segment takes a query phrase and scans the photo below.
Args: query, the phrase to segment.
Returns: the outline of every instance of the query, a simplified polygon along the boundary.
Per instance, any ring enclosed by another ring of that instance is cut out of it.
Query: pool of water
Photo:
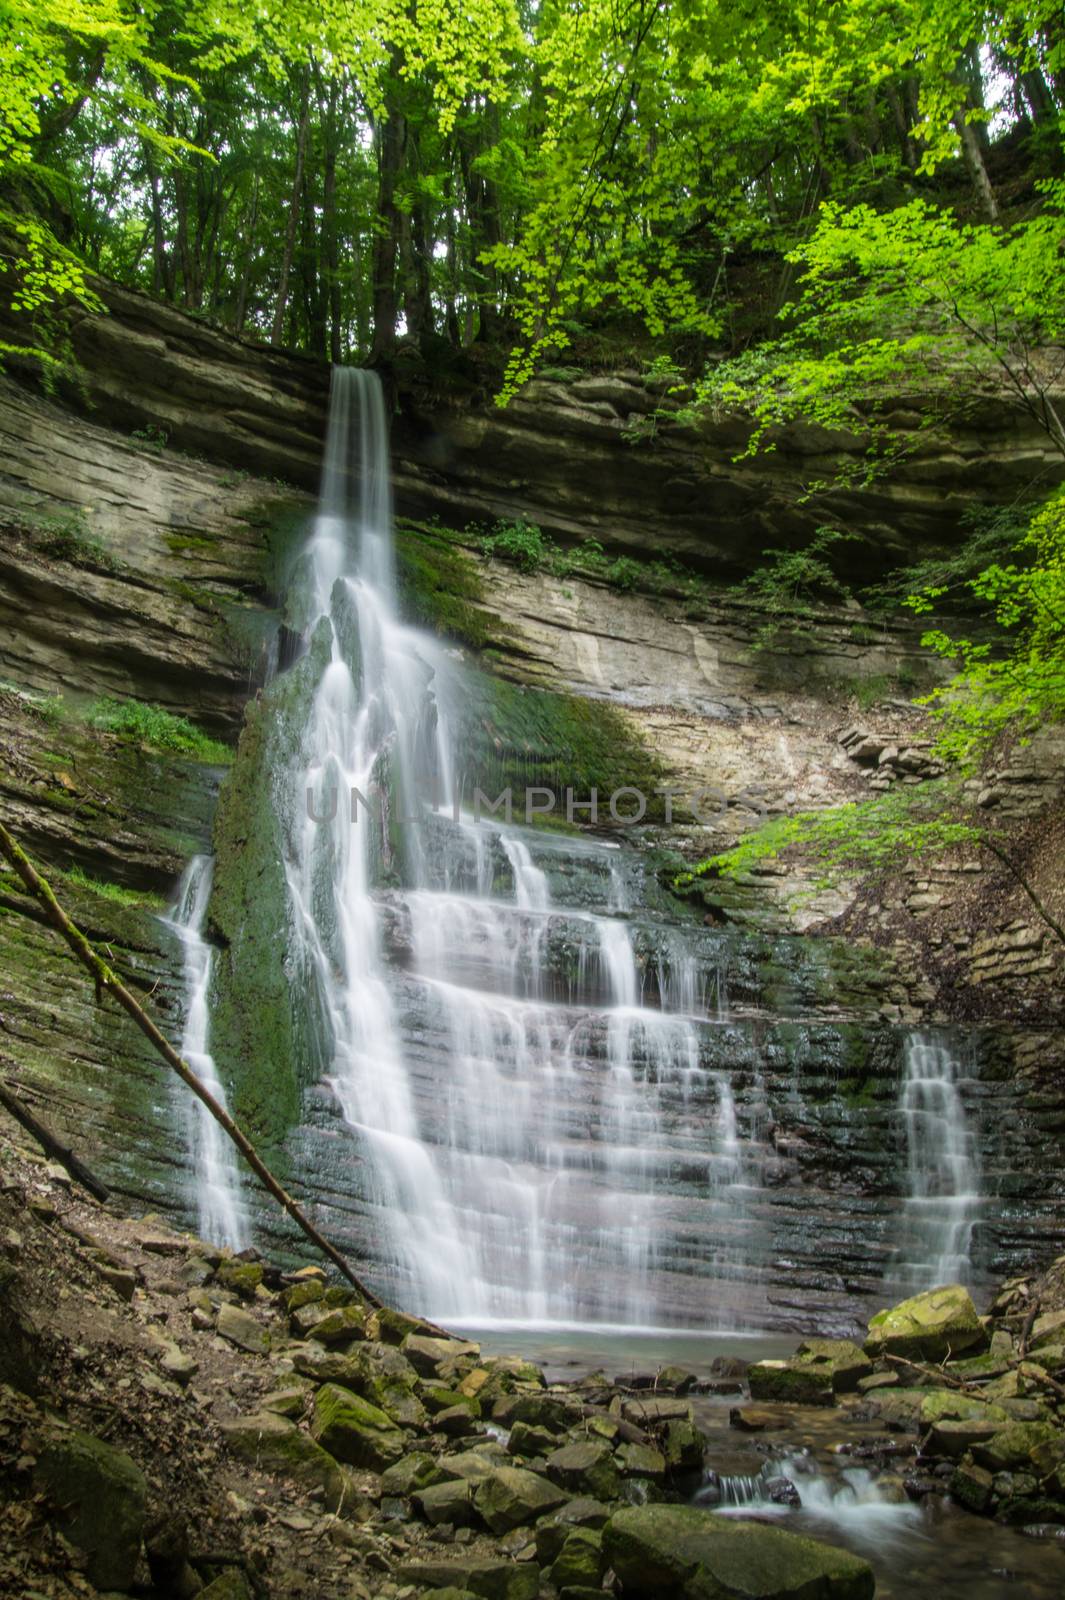
[[[1065,1528],[1034,1537],[956,1508],[941,1494],[912,1503],[903,1493],[900,1482],[912,1463],[905,1454],[891,1460],[884,1471],[860,1458],[862,1449],[885,1439],[884,1431],[839,1409],[764,1407],[780,1425],[754,1435],[731,1428],[728,1413],[739,1397],[694,1396],[695,1417],[707,1437],[707,1468],[719,1475],[739,1503],[714,1506],[719,1514],[754,1518],[815,1536],[866,1557],[876,1571],[878,1600],[1061,1600],[1065,1593]],[[574,1380],[598,1370],[611,1378],[651,1373],[668,1364],[682,1365],[702,1376],[711,1376],[714,1358],[732,1356],[751,1361],[793,1354],[795,1336],[684,1332],[580,1326],[498,1324],[457,1329],[494,1353],[519,1355],[540,1364],[550,1381]],[[769,1497],[766,1481],[779,1474],[788,1477],[799,1494],[799,1506],[776,1505]],[[911,1444],[914,1436],[897,1435],[899,1446]]]

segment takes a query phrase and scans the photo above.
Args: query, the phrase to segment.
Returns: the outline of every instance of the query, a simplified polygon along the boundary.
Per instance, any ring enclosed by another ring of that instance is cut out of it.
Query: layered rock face
[[[803,485],[830,476],[832,459],[842,451],[862,460],[864,445],[817,429],[789,428],[770,455],[744,460],[745,427],[729,419],[683,430],[653,422],[664,397],[636,372],[589,376],[565,383],[537,380],[502,411],[476,390],[456,400],[415,367],[398,378],[400,405],[395,429],[394,472],[398,507],[408,514],[437,515],[452,526],[523,516],[565,539],[596,537],[612,548],[676,555],[707,571],[735,575],[758,565],[764,548],[803,543],[818,524],[833,519],[865,539],[853,547],[856,576],[868,576],[912,560],[916,549],[950,543],[973,496],[1007,502],[1038,475],[1047,485],[1061,478],[1061,465],[1034,423],[994,400],[974,409],[946,435],[928,435],[888,481],[859,491],[818,496],[816,508],[796,504]],[[73,349],[84,370],[69,397],[119,430],[161,428],[174,446],[312,490],[317,486],[329,377],[324,364],[230,337],[142,295],[103,282],[97,286],[112,315],[82,317],[71,330]],[[892,421],[901,431],[918,422],[902,405]]]
[[[91,422],[13,389],[0,396],[7,459],[0,494],[6,622],[0,673],[23,694],[5,696],[5,809],[22,837],[48,864],[165,896],[188,854],[207,845],[219,772],[203,764],[133,748],[80,719],[54,721],[46,699],[60,687],[70,708],[103,693],[157,702],[229,738],[271,660],[279,623],[271,603],[288,530],[310,502],[292,490],[181,455],[184,448],[309,485],[316,479],[325,375],[312,364],[245,347],[117,290],[114,318],[83,324],[78,348],[93,353]],[[709,928],[663,899],[651,859],[634,851],[631,931],[646,999],[653,1006],[678,937],[688,942],[706,1004],[718,988],[723,1010],[700,1023],[701,1075],[653,1085],[657,1115],[679,1158],[662,1180],[668,1315],[696,1324],[716,1317],[845,1332],[890,1268],[907,1189],[903,1030],[916,1024],[936,998],[918,959],[901,953],[892,966],[836,943],[797,940],[758,886],[707,914],[734,922]],[[641,841],[700,853],[754,816],[745,792],[773,811],[865,793],[869,776],[838,739],[855,712],[844,702],[863,679],[893,683],[917,670],[916,634],[895,626],[856,635],[846,611],[827,618],[801,649],[752,658],[748,615],[725,596],[689,616],[684,597],[623,595],[590,578],[556,580],[491,563],[479,570],[498,628],[485,659],[525,706],[549,691],[612,707],[676,786],[718,785],[727,801],[722,829],[659,828]],[[502,419],[445,407],[400,421],[396,454],[400,501],[450,517],[526,514],[561,533],[594,535],[616,546],[652,540],[715,568],[741,568],[782,531],[762,524],[777,491],[727,465],[737,440],[719,439],[712,472],[703,447],[632,447],[621,438],[628,406],[645,416],[647,393],[623,379],[611,390],[541,388]],[[169,1086],[124,1023],[72,991],[69,967],[24,903],[5,888],[2,914],[7,1059],[60,1123],[89,1137],[98,1163],[126,1192],[158,1202],[184,1196],[187,1183]],[[1060,1237],[1062,1065],[1052,1032],[1036,1023],[976,1032],[959,1068],[981,1164],[983,1206],[972,1237],[980,1275],[1044,1255]],[[249,1076],[222,1061],[240,1111],[335,1234],[372,1262],[380,1234],[330,1092],[290,1073],[282,1117]],[[150,902],[120,908],[85,883],[63,886],[74,910],[177,1029],[182,1010],[179,951]],[[602,903],[603,887],[571,876],[555,885],[558,908],[542,954],[561,1026],[595,996],[595,958],[582,951],[579,913]],[[388,911],[394,981],[428,1128],[447,1028],[415,995],[405,908],[398,895]],[[928,536],[971,457],[928,458],[893,538]],[[723,1081],[727,1081],[744,1161],[744,1201],[733,1210],[707,1188],[708,1159],[720,1154]],[[574,1118],[597,1135],[584,1086],[608,1061],[608,1040],[589,1037],[575,1069]],[[996,438],[995,448],[1022,470],[1033,441]],[[517,723],[501,725],[500,741],[522,755]],[[617,1262],[603,1266],[602,1300],[610,1305]],[[877,726],[911,716],[888,704]],[[991,986],[984,1018],[995,1019],[998,992]],[[894,512],[869,508],[870,528]],[[160,427],[166,440],[129,438]]]

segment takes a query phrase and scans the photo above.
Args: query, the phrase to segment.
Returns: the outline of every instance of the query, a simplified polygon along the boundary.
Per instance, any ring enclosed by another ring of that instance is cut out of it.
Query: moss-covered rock
[[[234,1454],[268,1471],[289,1477],[306,1488],[321,1490],[327,1507],[335,1511],[345,1498],[346,1486],[344,1475],[335,1457],[287,1418],[266,1411],[220,1424],[221,1432]]]
[[[312,1434],[321,1446],[340,1461],[379,1472],[395,1463],[405,1452],[405,1439],[392,1418],[378,1407],[350,1391],[333,1384],[326,1384],[316,1394]]]
[[[972,1351],[986,1346],[988,1337],[967,1290],[960,1284],[937,1288],[915,1296],[877,1314],[871,1319],[864,1348],[871,1357],[889,1355],[939,1362],[965,1351]]]
[[[733,1595],[749,1600],[872,1600],[876,1584],[871,1566],[860,1558],[816,1540],[757,1523],[739,1521],[694,1507],[657,1505],[621,1510],[606,1525],[603,1538],[604,1555],[617,1576],[622,1597],[670,1596],[680,1600],[710,1600]]]
[[[834,1401],[831,1373],[818,1366],[789,1360],[773,1359],[751,1364],[746,1374],[752,1399],[761,1402],[770,1401],[815,1406],[831,1405]]]
[[[600,1530],[580,1527],[569,1532],[550,1570],[550,1581],[561,1591],[576,1585],[594,1589],[598,1588],[602,1570],[603,1557],[602,1552],[603,1536]]]
[[[144,1524],[147,1486],[143,1474],[129,1456],[87,1433],[57,1426],[50,1428],[36,1450],[35,1487],[54,1506],[64,1535],[88,1556],[86,1576],[98,1589],[121,1591],[131,1588],[139,1557]]]
[[[1065,1444],[1065,1434],[1060,1427],[1041,1422],[1014,1422],[995,1433],[991,1439],[974,1446],[974,1455],[979,1463],[992,1472],[997,1472],[1032,1466],[1032,1452],[1042,1448],[1061,1449]]]
[[[542,1515],[557,1508],[568,1497],[554,1483],[536,1473],[512,1466],[498,1467],[472,1492],[477,1512],[493,1533],[502,1534],[515,1527],[532,1524]]]

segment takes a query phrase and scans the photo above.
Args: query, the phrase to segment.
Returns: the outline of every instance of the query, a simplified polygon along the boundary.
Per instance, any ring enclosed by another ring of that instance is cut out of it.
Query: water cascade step
[[[956,1046],[945,1037],[919,1030],[908,1035],[904,1048],[904,1070],[900,1107],[905,1132],[908,1190],[902,1218],[902,1233],[896,1263],[897,1281],[913,1292],[952,1282],[970,1283],[972,1276],[971,1244],[983,1203],[975,1140],[958,1082],[961,1073]]]

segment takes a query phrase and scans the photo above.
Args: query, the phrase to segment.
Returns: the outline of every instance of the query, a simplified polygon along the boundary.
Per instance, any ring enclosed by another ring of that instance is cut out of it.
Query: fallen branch
[[[31,1112],[25,1103],[0,1081],[0,1105],[33,1137],[46,1153],[61,1163],[68,1173],[98,1201],[107,1202],[111,1196],[108,1189],[81,1161],[69,1146],[64,1145],[54,1133]]]
[[[259,1180],[317,1249],[326,1256],[369,1304],[380,1308],[383,1302],[359,1279],[345,1258],[319,1231],[273,1175],[242,1130],[163,1035],[156,1024],[65,913],[46,880],[42,878],[6,828],[0,822],[0,851],[9,861],[32,896],[43,906],[49,920],[94,979],[98,1003],[105,992],[111,994],[147,1037],[159,1055],[197,1097],[228,1136]]]

